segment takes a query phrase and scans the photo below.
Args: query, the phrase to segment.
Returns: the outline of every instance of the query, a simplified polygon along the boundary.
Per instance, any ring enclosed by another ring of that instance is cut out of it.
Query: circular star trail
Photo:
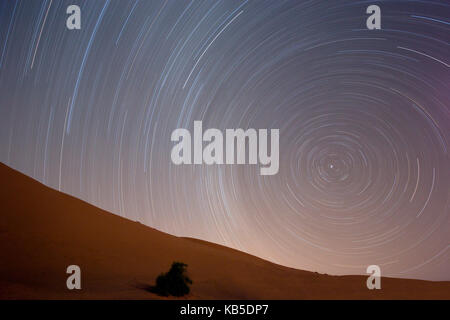
[[[446,1],[377,1],[381,9],[381,30],[367,30],[367,1],[99,1],[0,1],[0,161],[19,170],[52,187],[120,215],[176,235],[194,237],[227,245],[284,265],[331,274],[364,274],[368,265],[380,265],[383,275],[450,281],[450,181],[449,170],[450,108],[450,4]],[[280,171],[275,176],[261,176],[256,165],[173,165],[170,158],[172,130],[179,128],[193,129],[194,120],[203,120],[203,128],[280,129]],[[81,30],[66,29],[66,8],[73,3],[81,7]]]

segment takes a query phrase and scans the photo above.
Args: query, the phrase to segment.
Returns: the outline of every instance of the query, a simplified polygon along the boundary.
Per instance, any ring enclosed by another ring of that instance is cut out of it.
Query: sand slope
[[[190,276],[194,282],[189,298],[194,299],[377,299],[450,299],[450,282],[436,282],[382,278],[382,290],[371,291],[366,288],[366,276],[330,276],[283,267],[244,253],[229,248],[199,240],[175,237],[104,211],[78,199],[51,189],[20,173],[0,164],[1,191],[0,196],[0,299],[87,299],[91,298],[112,299],[160,299],[145,289],[153,284],[156,276],[163,271],[167,271],[172,261],[177,260],[187,263]],[[66,267],[72,264],[80,265],[82,272],[82,290],[69,291],[66,287]]]

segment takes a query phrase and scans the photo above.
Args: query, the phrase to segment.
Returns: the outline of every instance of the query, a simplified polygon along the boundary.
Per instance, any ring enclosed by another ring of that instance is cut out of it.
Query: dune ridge
[[[162,299],[146,289],[153,284],[157,275],[168,270],[173,260],[188,263],[188,271],[193,283],[188,299],[450,299],[450,282],[436,282],[419,280],[382,278],[382,290],[367,290],[365,276],[331,276],[284,267],[236,250],[197,239],[175,237],[102,210],[83,201],[50,188],[0,163],[1,190],[0,195],[0,299]],[[82,277],[82,289],[69,291],[66,287],[66,267],[73,264],[80,265]]]

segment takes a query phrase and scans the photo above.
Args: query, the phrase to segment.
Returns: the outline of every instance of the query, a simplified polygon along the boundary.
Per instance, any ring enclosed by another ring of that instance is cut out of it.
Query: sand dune
[[[78,199],[49,188],[34,180],[0,163],[1,192],[0,197],[0,299],[160,299],[145,289],[154,283],[155,277],[163,271],[167,271],[174,259],[188,264],[189,275],[194,281],[189,299],[413,299],[450,299],[450,282],[436,282],[386,278],[382,278],[382,290],[367,290],[365,276],[330,276],[283,267],[233,249],[195,239],[175,237],[104,211]],[[73,264],[80,265],[82,272],[82,290],[69,291],[66,287],[66,267]]]

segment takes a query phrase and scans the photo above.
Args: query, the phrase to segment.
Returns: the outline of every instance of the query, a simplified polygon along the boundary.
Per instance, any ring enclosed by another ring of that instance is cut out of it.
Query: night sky
[[[200,1],[112,0],[28,1],[0,0],[0,161],[56,189],[82,199],[107,210],[174,235],[194,237],[233,247],[287,266],[331,274],[365,274],[367,265],[380,265],[382,275],[450,281],[450,1]],[[174,165],[171,160],[171,132],[178,128],[192,129],[195,120],[202,120],[204,128],[280,129],[280,168],[277,175],[260,176],[260,165]],[[81,30],[66,29],[66,8],[73,3],[81,7]],[[366,29],[366,8],[373,3],[381,7],[381,30]]]

